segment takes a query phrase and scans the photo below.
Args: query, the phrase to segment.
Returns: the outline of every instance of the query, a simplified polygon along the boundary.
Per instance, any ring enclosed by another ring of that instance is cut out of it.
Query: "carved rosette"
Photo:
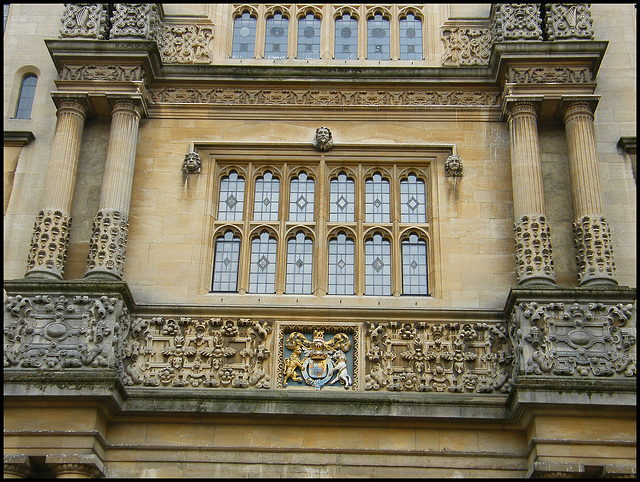
[[[590,8],[590,4],[545,4],[546,10],[546,32],[549,41],[578,39],[589,40],[594,38],[594,33],[592,25],[593,21],[591,17]]]
[[[119,279],[121,279],[123,271],[128,231],[128,217],[122,215],[119,211],[111,210],[101,210],[95,215],[92,232],[92,236],[90,241],[86,276],[91,274],[106,273],[112,274]]]
[[[65,10],[62,20],[62,27],[60,30],[60,36],[64,38],[73,38],[78,37],[105,40],[110,29],[110,13],[108,4],[65,4]]]
[[[137,318],[132,324],[123,353],[125,372],[123,383],[129,386],[142,386],[220,388],[260,388],[267,389],[271,387],[271,378],[267,371],[267,360],[273,351],[272,322],[267,320],[233,319],[212,318],[206,319],[159,317]]]
[[[366,324],[365,341],[365,390],[414,391],[469,393],[508,393],[511,388],[511,368],[513,356],[511,352],[506,325],[501,324],[471,323],[384,322],[379,324],[375,322]]]
[[[35,222],[27,264],[27,275],[36,272],[45,272],[61,279],[63,274],[66,261],[67,252],[71,222],[71,216],[58,210],[53,211],[49,210],[45,211],[41,209]]]
[[[129,321],[128,311],[122,300],[114,297],[100,296],[35,295],[31,296],[16,295],[7,297],[4,306],[4,368],[31,368],[43,370],[56,370],[70,368],[114,368],[117,372],[122,373],[121,359],[118,355]]]
[[[494,42],[542,40],[541,20],[540,4],[494,4],[492,20],[492,34]]]
[[[516,266],[516,273],[520,283],[535,279],[543,279],[553,282],[555,278],[554,265],[552,255],[552,250],[550,238],[550,230],[545,216],[541,215],[539,216],[524,216],[514,224],[515,240]]]
[[[443,28],[441,37],[444,43],[444,52],[442,60],[442,66],[463,66],[480,65],[484,66],[488,65],[492,47],[491,29],[487,28],[481,28],[461,26],[448,26]]]
[[[636,375],[636,357],[635,350],[636,336],[635,307],[631,304],[575,303],[571,305],[560,303],[540,304],[536,302],[517,303],[511,316],[509,332],[516,354],[515,362],[517,375],[539,375],[573,377],[632,377]]]
[[[573,224],[575,237],[576,257],[580,283],[582,285],[597,280],[615,281],[615,264],[609,226],[604,216],[585,216]]]
[[[111,20],[112,26],[110,33],[110,39],[135,39],[154,40],[160,24],[157,4],[114,4]]]

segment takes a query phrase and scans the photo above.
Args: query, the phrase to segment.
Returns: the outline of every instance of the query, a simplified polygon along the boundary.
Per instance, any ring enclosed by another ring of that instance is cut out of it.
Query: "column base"
[[[48,280],[59,281],[64,279],[59,273],[49,271],[34,269],[36,270],[31,270],[25,273],[24,278],[38,278],[44,280]]]
[[[114,273],[105,270],[95,269],[85,273],[84,278],[87,279],[94,279],[113,280],[122,281],[122,278],[118,275]]]

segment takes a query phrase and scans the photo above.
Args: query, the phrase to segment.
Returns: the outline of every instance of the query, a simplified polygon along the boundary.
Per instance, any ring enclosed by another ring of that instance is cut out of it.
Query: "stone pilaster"
[[[568,148],[572,196],[575,220],[574,225],[575,242],[577,254],[576,258],[580,285],[599,284],[617,285],[612,245],[609,227],[604,215],[604,204],[600,184],[597,148],[593,121],[597,100],[593,98],[587,99],[564,99],[563,112]]]
[[[35,223],[25,277],[33,276],[54,279],[62,279],[66,258],[71,220],[70,212],[76,176],[80,148],[84,126],[89,108],[87,97],[80,95],[66,95],[53,95],[57,106],[57,122],[44,189],[42,204]]]
[[[96,277],[121,279],[123,270],[128,230],[128,219],[136,150],[139,124],[142,113],[139,100],[130,98],[113,98],[112,120],[104,174],[100,195],[99,208],[94,221],[85,277]]]
[[[511,162],[515,220],[516,268],[519,284],[532,283],[555,284],[555,278],[550,237],[550,231],[545,214],[541,165],[537,125],[537,101],[533,99],[519,99],[506,102],[506,109],[510,132]]]

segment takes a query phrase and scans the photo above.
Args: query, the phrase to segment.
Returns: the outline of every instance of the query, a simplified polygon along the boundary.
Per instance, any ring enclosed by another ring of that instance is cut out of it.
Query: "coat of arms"
[[[353,383],[348,371],[346,354],[351,348],[351,343],[347,335],[343,333],[339,333],[326,343],[324,339],[324,331],[316,330],[313,335],[313,340],[309,341],[302,333],[296,332],[291,333],[286,342],[286,347],[293,352],[288,359],[284,359],[284,378],[283,385],[286,386],[289,379],[293,381],[303,381],[319,390],[327,383],[334,384],[339,381],[347,390]],[[296,372],[299,368],[301,376]]]

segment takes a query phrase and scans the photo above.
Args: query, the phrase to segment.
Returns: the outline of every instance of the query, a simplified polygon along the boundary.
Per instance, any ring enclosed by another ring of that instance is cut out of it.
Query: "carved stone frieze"
[[[550,236],[550,230],[545,216],[524,216],[514,223],[516,263],[516,272],[520,282],[529,278],[547,278],[551,280],[555,279],[555,274]]]
[[[125,253],[128,234],[128,217],[122,215],[119,211],[111,210],[101,210],[95,215],[93,226],[91,239],[89,245],[89,250],[87,266],[87,271],[100,270],[109,272],[121,279],[124,266]]]
[[[442,33],[441,37],[444,43],[444,52],[442,60],[442,66],[464,66],[479,65],[484,66],[488,65],[492,47],[491,29],[488,27],[484,28],[460,26],[447,26],[442,28]]]
[[[477,323],[435,323],[419,322],[413,323],[391,322],[375,323],[366,323],[365,354],[365,390],[418,391],[481,393],[508,393],[511,388],[511,372],[512,358],[506,326],[499,324]]]
[[[602,216],[584,216],[573,224],[575,237],[576,257],[578,268],[578,272],[581,284],[595,278],[604,278],[613,280],[615,275],[615,265],[610,230],[606,219]]]
[[[114,368],[117,372],[122,373],[122,362],[118,354],[129,323],[128,310],[121,299],[104,295],[58,295],[8,296],[4,305],[4,368],[34,368],[42,370],[57,370],[71,368]]]
[[[38,270],[52,271],[62,277],[66,260],[71,222],[71,216],[60,211],[41,210],[36,219],[29,252],[27,264],[27,271]]]
[[[542,40],[542,32],[541,25],[542,21],[540,9],[540,4],[494,4],[492,15],[492,36],[494,42],[499,42],[537,40]]]
[[[160,25],[160,21],[157,4],[124,4],[118,3],[114,5],[111,19],[112,27],[110,33],[110,39],[135,39],[154,40],[156,34]]]
[[[585,83],[593,81],[591,71],[588,67],[523,67],[519,68],[511,67],[507,69],[506,81],[510,83],[519,83],[523,84],[536,83]]]
[[[474,91],[360,91],[268,89],[262,90],[237,89],[161,88],[150,90],[151,103],[189,103],[224,105],[282,105],[341,106],[463,106],[500,106],[500,92]]]
[[[631,377],[636,375],[636,363],[634,346],[636,342],[635,307],[631,304],[579,303],[568,304],[554,303],[521,302],[516,304],[511,316],[509,332],[514,346],[517,375],[554,375],[566,377]]]
[[[191,25],[181,25],[177,26],[169,25],[161,25],[156,36],[156,40],[163,63],[198,64],[209,64],[213,59],[213,55],[210,44],[213,37],[213,27],[209,26]]]
[[[272,322],[262,320],[213,318],[209,319],[198,319],[187,317],[146,317],[134,319],[123,353],[126,374],[123,380],[124,385],[218,388],[271,388],[271,379],[265,362],[273,352]]]
[[[64,38],[82,37],[103,40],[107,38],[110,27],[110,13],[108,4],[65,4],[65,10],[62,20],[62,27],[60,30],[60,36]]]
[[[594,33],[592,25],[593,21],[591,17],[590,8],[590,4],[545,4],[546,12],[546,16],[545,20],[547,37],[548,41],[582,39],[589,40],[594,38]]]
[[[60,75],[60,80],[85,81],[91,80],[102,81],[116,81],[120,82],[129,81],[141,81],[144,77],[144,71],[140,65],[134,65],[130,66],[124,65],[89,65],[83,64],[73,65],[65,64],[61,70]]]

